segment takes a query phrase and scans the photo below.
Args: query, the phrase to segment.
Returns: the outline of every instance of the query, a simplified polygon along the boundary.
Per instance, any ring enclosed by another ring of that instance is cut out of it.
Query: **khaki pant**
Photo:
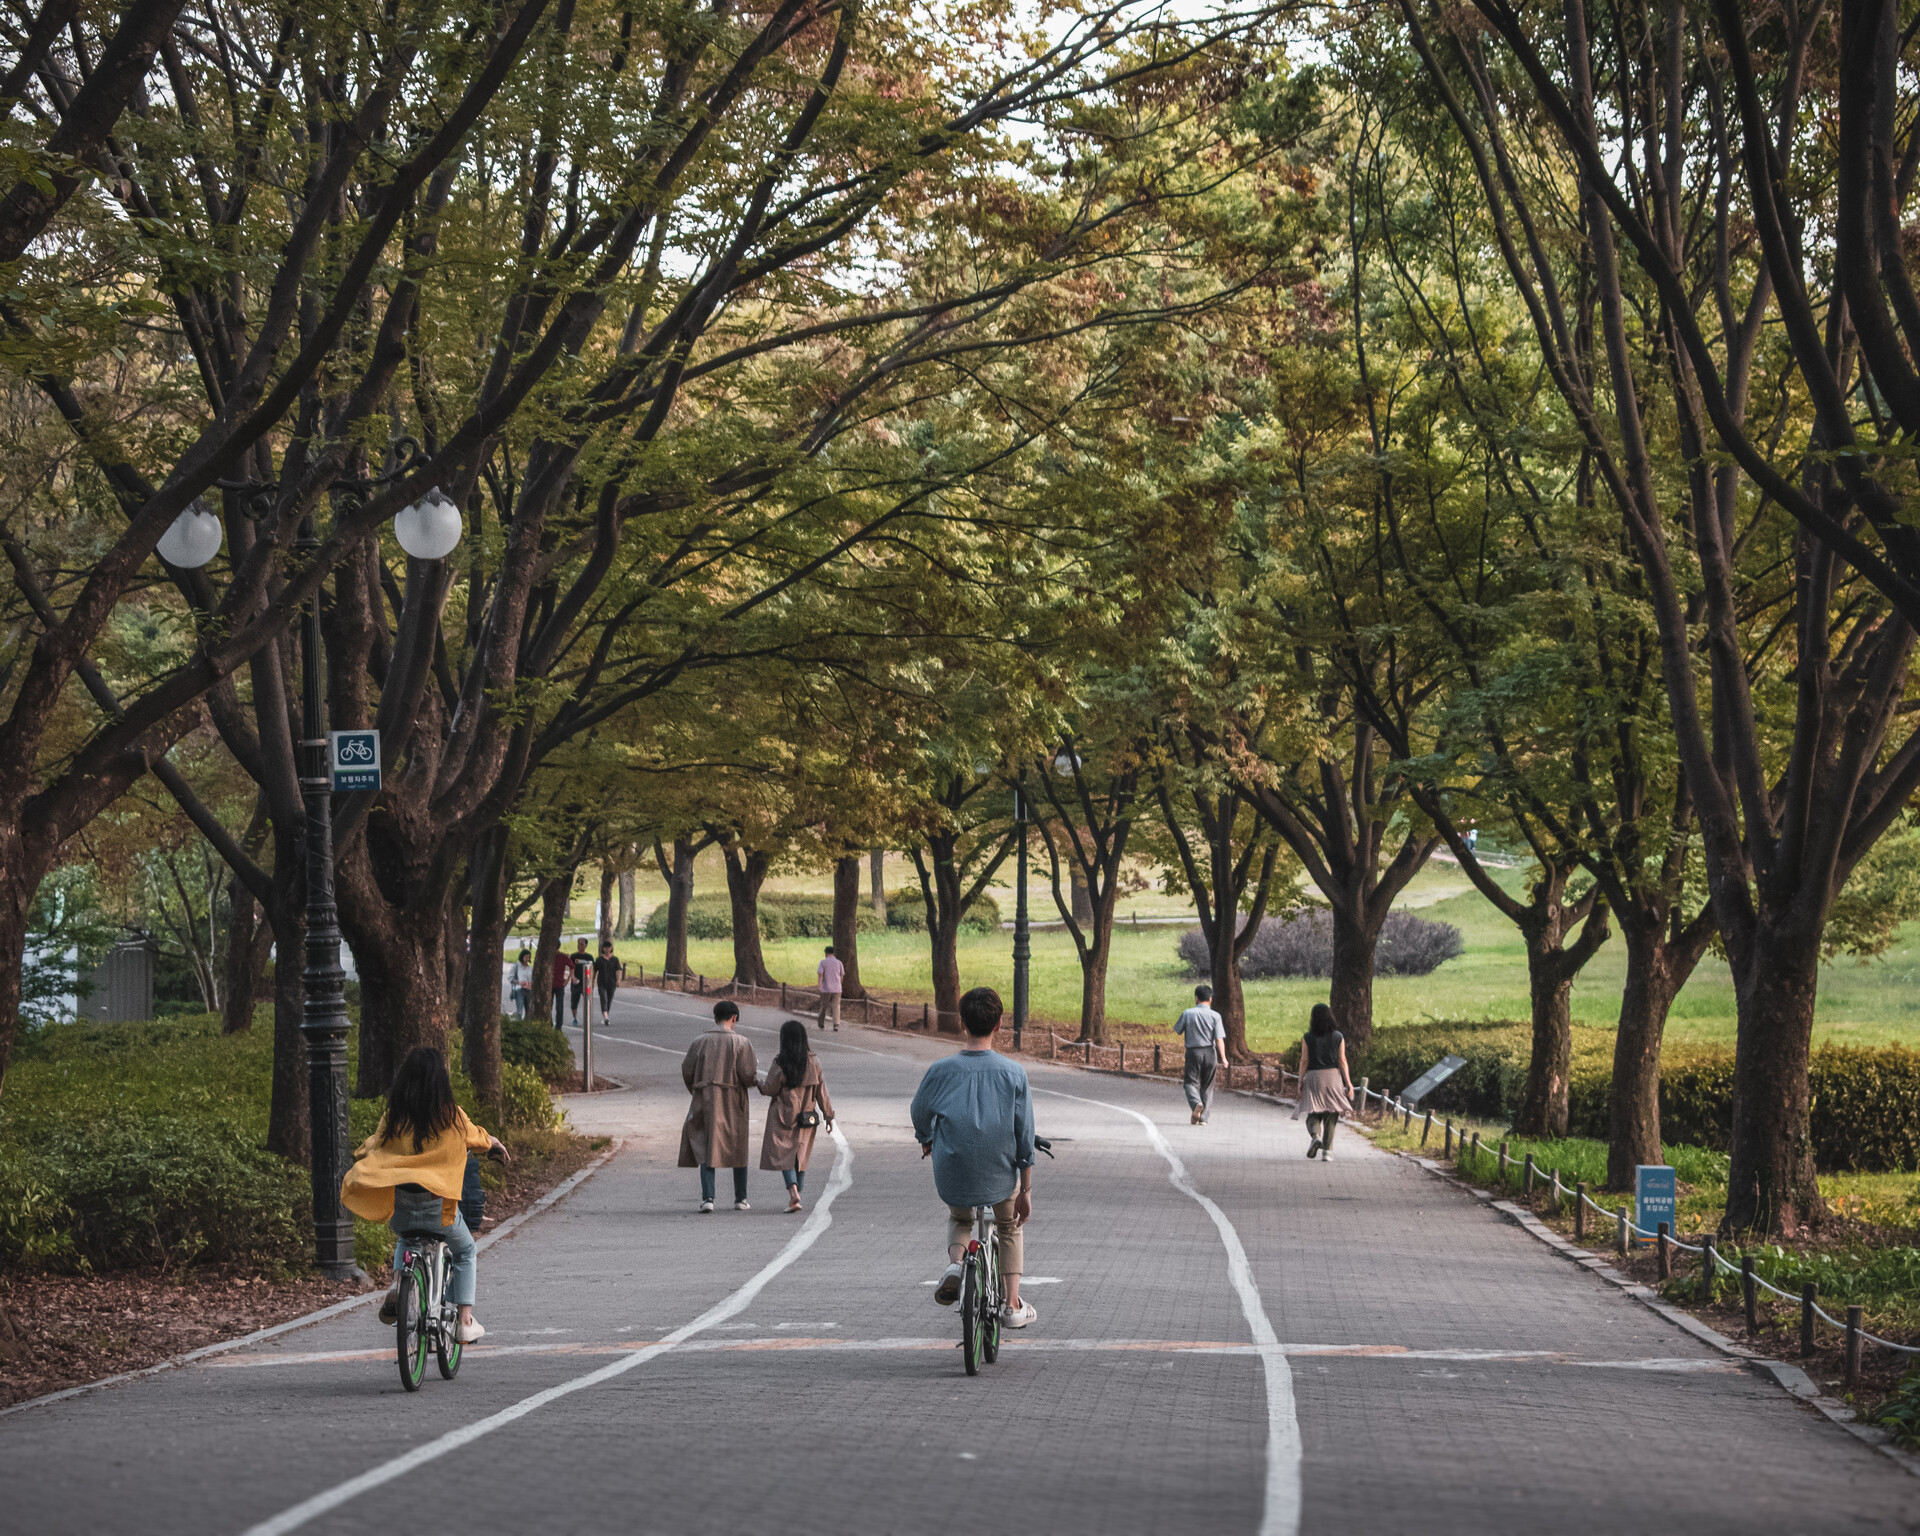
[[[837,992],[821,992],[818,1011],[818,1027],[824,1029],[830,1014],[835,1031],[839,1031],[841,994]]]
[[[1000,1247],[1000,1263],[1003,1276],[1024,1274],[1023,1255],[1023,1227],[1017,1222],[1014,1212],[1014,1196],[994,1204],[993,1210]],[[958,1262],[974,1232],[974,1212],[969,1208],[950,1206],[949,1255],[951,1261]]]

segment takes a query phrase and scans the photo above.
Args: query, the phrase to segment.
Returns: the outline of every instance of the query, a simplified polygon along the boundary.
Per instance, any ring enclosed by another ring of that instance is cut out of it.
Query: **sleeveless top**
[[[1335,1030],[1323,1036],[1309,1033],[1304,1037],[1307,1054],[1307,1070],[1338,1070],[1341,1046],[1344,1038],[1340,1031]]]

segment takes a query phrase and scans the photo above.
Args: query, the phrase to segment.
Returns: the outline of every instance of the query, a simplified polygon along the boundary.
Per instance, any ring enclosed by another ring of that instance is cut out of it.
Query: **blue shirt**
[[[1020,1065],[992,1051],[956,1053],[933,1064],[922,1079],[910,1110],[916,1140],[931,1147],[936,1193],[952,1207],[992,1205],[1015,1194],[1019,1171],[1034,1161],[1034,1126],[1028,1076]]]

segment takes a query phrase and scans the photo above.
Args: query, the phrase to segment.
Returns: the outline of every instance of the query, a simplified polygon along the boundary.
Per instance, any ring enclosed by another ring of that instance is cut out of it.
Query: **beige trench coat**
[[[781,1065],[773,1064],[760,1091],[776,1101],[768,1109],[759,1168],[769,1171],[807,1169],[817,1128],[799,1128],[795,1123],[798,1113],[807,1108],[817,1109],[824,1121],[833,1119],[834,1111],[826,1092],[819,1058],[811,1055],[801,1083],[796,1089],[785,1084]]]
[[[757,1067],[751,1043],[733,1031],[717,1028],[695,1040],[683,1060],[682,1075],[693,1100],[683,1127],[678,1163],[682,1167],[747,1167],[750,1137],[748,1091],[757,1084]]]

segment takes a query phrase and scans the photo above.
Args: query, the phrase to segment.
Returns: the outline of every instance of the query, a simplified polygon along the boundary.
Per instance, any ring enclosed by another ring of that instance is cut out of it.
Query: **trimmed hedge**
[[[829,897],[782,893],[763,893],[758,904],[758,923],[763,940],[813,937],[829,943],[833,936],[833,900]],[[718,941],[732,938],[732,911],[728,896],[721,894],[696,894],[688,903],[687,928],[689,939]],[[668,906],[664,901],[650,912],[644,931],[647,939],[660,940],[667,936]],[[879,932],[882,927],[881,920],[864,901],[856,908],[856,932]]]
[[[1866,1049],[1825,1044],[1814,1051],[1810,1062],[1811,1134],[1816,1165],[1825,1171],[1910,1172],[1920,1168],[1920,1053],[1900,1045]],[[1524,1088],[1531,1037],[1530,1026],[1506,1020],[1482,1023],[1435,1024],[1379,1031],[1364,1061],[1353,1070],[1390,1089],[1403,1088],[1447,1053],[1463,1056],[1467,1064],[1425,1101],[1436,1111],[1493,1120],[1512,1119]],[[1726,1151],[1731,1135],[1734,1065],[1731,1050],[1668,1048],[1659,1074],[1662,1140]],[[1575,1027],[1569,1095],[1569,1136],[1604,1138],[1608,1131],[1613,1035],[1609,1030]]]
[[[532,1072],[544,1081],[557,1079],[575,1070],[573,1051],[563,1033],[542,1021],[503,1017],[501,1039],[503,1062]]]
[[[926,904],[923,892],[916,884],[888,894],[886,923],[889,928],[917,932],[927,931]],[[963,931],[986,932],[998,929],[1002,920],[1001,911],[996,900],[984,892],[965,910],[961,925]]]

